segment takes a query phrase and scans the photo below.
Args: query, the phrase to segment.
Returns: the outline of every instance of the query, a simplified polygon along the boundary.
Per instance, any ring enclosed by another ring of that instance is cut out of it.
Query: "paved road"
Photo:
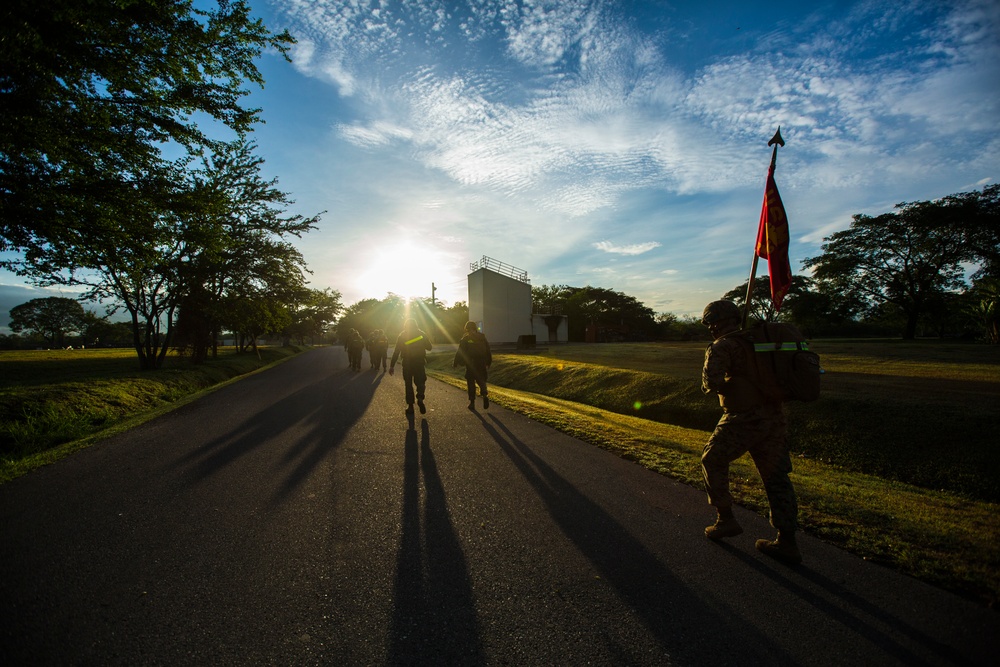
[[[753,540],[771,532],[762,518],[740,511],[746,534],[720,547],[701,536],[713,513],[698,492],[499,407],[469,412],[463,391],[431,381],[427,415],[405,420],[401,376],[349,371],[342,350],[328,348],[307,353],[0,488],[0,664],[199,665],[585,665],[996,665],[998,614],[805,537],[805,565],[792,570],[754,552]]]

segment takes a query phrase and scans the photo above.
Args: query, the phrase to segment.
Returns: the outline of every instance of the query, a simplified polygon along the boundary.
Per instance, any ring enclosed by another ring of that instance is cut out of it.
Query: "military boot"
[[[785,532],[779,531],[776,540],[760,539],[756,541],[755,546],[758,551],[785,563],[795,565],[802,563],[802,557],[797,545],[794,532]]]
[[[717,520],[715,524],[705,528],[705,535],[710,539],[715,540],[719,540],[723,538],[734,537],[743,533],[743,530],[731,512],[719,512]]]

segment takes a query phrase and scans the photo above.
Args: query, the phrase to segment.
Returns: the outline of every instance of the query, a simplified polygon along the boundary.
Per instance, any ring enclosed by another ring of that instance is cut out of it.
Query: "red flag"
[[[783,300],[791,285],[792,273],[788,257],[789,239],[789,231],[787,217],[774,180],[774,164],[772,163],[768,172],[756,245],[756,255],[768,260],[771,295],[775,310],[779,311]]]

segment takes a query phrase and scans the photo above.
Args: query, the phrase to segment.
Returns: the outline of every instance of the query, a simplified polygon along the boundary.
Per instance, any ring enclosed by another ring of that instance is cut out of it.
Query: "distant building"
[[[568,342],[568,317],[564,315],[541,314],[535,313],[532,316],[533,332],[538,343],[547,343]]]
[[[531,287],[527,272],[494,259],[484,256],[480,261],[471,264],[468,279],[469,303],[469,318],[477,323],[490,342],[496,344],[517,343],[521,337],[532,335],[532,322],[531,318],[532,300]]]
[[[477,323],[492,344],[518,344],[524,346],[533,346],[535,342],[564,342],[568,340],[567,317],[532,314],[532,299],[531,286],[527,272],[484,255],[481,260],[470,265],[470,272],[468,276],[469,318]]]

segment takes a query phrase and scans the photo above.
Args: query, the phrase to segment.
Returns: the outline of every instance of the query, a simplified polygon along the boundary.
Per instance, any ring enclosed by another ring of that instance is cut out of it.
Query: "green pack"
[[[806,341],[797,328],[789,323],[763,323],[763,324],[741,331],[738,337],[746,343],[753,352],[752,358],[755,364],[761,389],[770,400],[791,401],[816,401],[820,394],[820,377],[822,373],[818,354],[810,350]]]

